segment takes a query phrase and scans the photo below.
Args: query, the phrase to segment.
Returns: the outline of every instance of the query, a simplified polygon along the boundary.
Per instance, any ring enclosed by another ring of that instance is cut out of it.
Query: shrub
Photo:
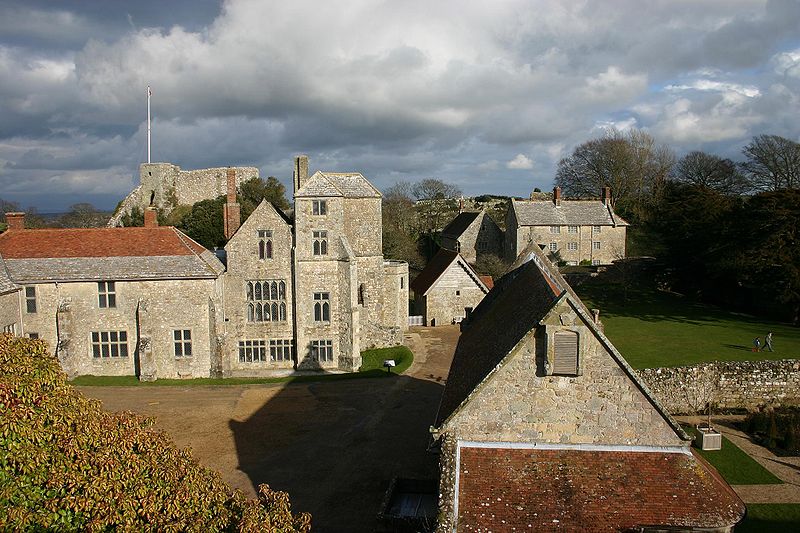
[[[56,359],[49,355],[43,341],[0,335],[0,510],[0,530],[108,530],[113,529],[155,531],[310,531],[310,515],[291,513],[288,495],[260,485],[257,500],[249,500],[223,483],[219,474],[198,464],[188,449],[177,449],[167,435],[153,427],[153,421],[131,413],[110,413],[102,410],[100,402],[86,398],[67,383]]]

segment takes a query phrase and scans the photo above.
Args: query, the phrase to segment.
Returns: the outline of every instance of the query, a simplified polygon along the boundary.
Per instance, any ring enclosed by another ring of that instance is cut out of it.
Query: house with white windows
[[[581,264],[604,265],[626,256],[626,234],[629,223],[615,213],[612,205],[610,188],[604,186],[601,199],[566,200],[561,198],[561,188],[555,187],[551,200],[512,200],[506,218],[505,248],[507,259],[514,260],[530,243],[536,243],[547,253],[571,265]]]
[[[359,173],[316,172],[309,177],[307,156],[295,158],[293,219],[269,203],[263,201],[242,225],[236,200],[237,170],[228,169],[224,225],[228,242],[220,259],[174,227],[158,227],[155,208],[145,208],[145,227],[73,229],[24,229],[24,214],[8,215],[9,229],[0,236],[0,272],[9,274],[0,280],[1,298],[16,301],[15,333],[45,339],[69,375],[136,375],[142,379],[266,375],[302,370],[353,371],[360,367],[362,349],[400,344],[408,319],[408,264],[383,260],[381,236],[381,194]]]

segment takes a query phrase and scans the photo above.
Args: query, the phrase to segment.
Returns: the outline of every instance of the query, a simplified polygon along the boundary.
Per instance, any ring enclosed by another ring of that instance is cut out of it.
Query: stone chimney
[[[604,205],[608,207],[612,206],[611,205],[611,188],[607,186],[606,186],[602,188],[602,200]]]
[[[561,206],[561,188],[557,186],[553,189],[553,202],[556,208]]]
[[[231,238],[241,225],[241,209],[236,200],[236,175],[235,168],[227,168],[227,198],[226,203],[223,207],[224,215],[224,234],[227,241]]]
[[[24,223],[25,216],[25,212],[6,212],[5,215],[8,230],[20,230],[25,229],[25,221]]]
[[[146,207],[144,211],[144,227],[150,228],[154,227],[158,227],[157,212],[156,208],[152,207]]]
[[[308,178],[308,155],[297,155],[294,160],[294,170],[293,174],[294,190],[296,194],[305,183]]]

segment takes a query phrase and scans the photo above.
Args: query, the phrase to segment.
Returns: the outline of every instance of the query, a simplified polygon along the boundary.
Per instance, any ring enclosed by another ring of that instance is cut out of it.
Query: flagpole
[[[150,102],[151,92],[149,84],[147,90],[147,162],[151,164],[151,132],[150,109]]]

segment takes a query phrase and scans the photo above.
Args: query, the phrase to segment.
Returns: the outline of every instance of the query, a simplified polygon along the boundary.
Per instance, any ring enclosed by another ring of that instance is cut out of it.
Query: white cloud
[[[777,54],[771,59],[776,73],[783,76],[787,76],[796,78],[800,78],[800,49]]]
[[[516,170],[533,169],[533,161],[527,156],[523,154],[517,154],[514,158],[506,163],[506,168]]]

